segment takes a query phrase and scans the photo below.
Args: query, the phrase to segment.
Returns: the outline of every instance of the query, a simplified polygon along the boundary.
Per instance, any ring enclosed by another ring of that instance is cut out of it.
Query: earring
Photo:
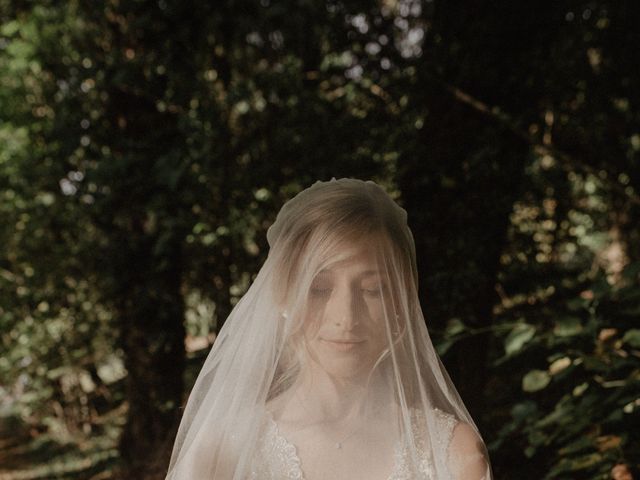
[[[281,315],[282,318],[287,319],[289,318],[287,313],[286,310],[282,312]]]

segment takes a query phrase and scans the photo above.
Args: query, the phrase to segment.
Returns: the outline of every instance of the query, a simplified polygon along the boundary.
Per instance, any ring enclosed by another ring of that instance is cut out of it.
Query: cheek
[[[391,318],[388,318],[390,309],[389,305],[384,305],[379,301],[375,303],[371,302],[370,301],[369,310],[370,315],[367,327],[368,331],[368,335],[371,340],[372,345],[371,349],[374,356],[379,354],[388,347],[388,332],[393,332],[395,327]]]
[[[367,320],[367,324],[370,330],[384,333],[386,324],[390,319],[385,318],[387,317],[385,312],[389,310],[389,306],[384,304],[382,300],[373,298],[375,299],[368,299],[364,301],[365,312]]]
[[[324,308],[324,304],[320,304],[319,302],[308,302],[303,317],[303,323],[302,327],[306,338],[312,338],[317,335],[322,326],[322,320]]]

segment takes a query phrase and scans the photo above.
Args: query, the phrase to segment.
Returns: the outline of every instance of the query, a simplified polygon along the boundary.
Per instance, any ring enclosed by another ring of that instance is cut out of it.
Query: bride
[[[269,256],[246,294],[233,309],[207,358],[190,395],[174,446],[166,480],[302,480],[488,480],[492,478],[484,443],[432,346],[418,301],[415,250],[405,213],[376,183],[350,179],[317,182],[284,205],[268,232]]]

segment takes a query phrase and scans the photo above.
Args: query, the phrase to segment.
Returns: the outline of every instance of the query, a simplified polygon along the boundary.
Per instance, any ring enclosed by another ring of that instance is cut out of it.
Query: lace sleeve
[[[454,429],[458,423],[457,419],[452,415],[435,408],[436,418],[438,429],[441,434],[437,438],[436,446],[435,444],[437,471],[446,473],[446,480],[454,479],[449,468],[449,448],[453,434]]]
[[[411,466],[412,462],[406,444],[396,451],[396,467],[393,474],[388,480],[453,480],[448,467],[447,457],[448,448],[451,441],[453,430],[458,422],[453,416],[437,409],[434,410],[438,435],[434,436],[436,442],[433,446],[434,459],[430,453],[427,429],[427,420],[424,411],[413,409],[411,416],[412,429],[416,448],[421,456],[418,463],[415,467]]]

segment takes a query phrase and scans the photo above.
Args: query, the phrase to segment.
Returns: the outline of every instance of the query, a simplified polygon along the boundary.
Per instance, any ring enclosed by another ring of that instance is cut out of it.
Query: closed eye
[[[324,288],[312,287],[310,290],[310,294],[314,296],[321,297],[326,297],[330,295],[332,291],[332,288]]]
[[[362,293],[368,296],[374,297],[378,297],[382,295],[382,289],[380,288],[376,288],[374,289],[361,289]]]

